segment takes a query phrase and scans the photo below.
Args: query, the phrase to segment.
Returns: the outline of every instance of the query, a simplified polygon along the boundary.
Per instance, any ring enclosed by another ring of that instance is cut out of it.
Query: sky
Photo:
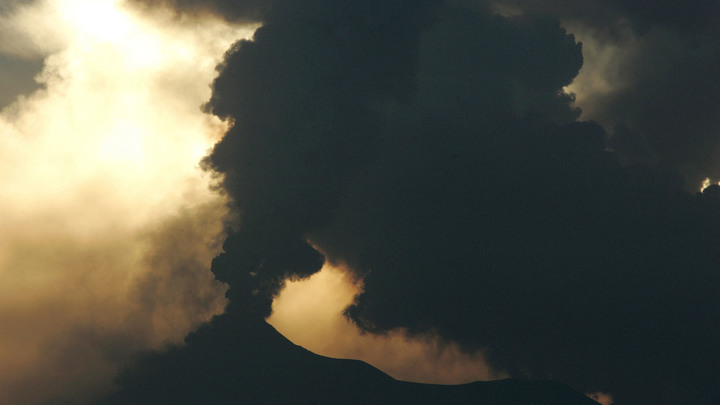
[[[0,403],[89,403],[114,391],[133,390],[133,376],[150,375],[152,363],[133,363],[137,353],[154,349],[159,363],[179,360],[176,353],[212,351],[201,338],[183,338],[210,318],[204,333],[238,339],[228,320],[240,316],[264,318],[291,341],[326,357],[362,359],[401,380],[446,384],[511,377],[558,380],[607,404],[682,403],[711,404],[720,401],[718,352],[720,200],[720,92],[719,5],[713,1],[420,0],[416,2],[119,0],[4,1],[0,1],[0,222]]]

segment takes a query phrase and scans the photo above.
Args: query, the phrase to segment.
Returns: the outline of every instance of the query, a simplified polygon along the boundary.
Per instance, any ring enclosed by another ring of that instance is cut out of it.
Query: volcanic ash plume
[[[0,364],[0,402],[34,404],[57,398],[80,403],[107,390],[118,365],[127,361],[135,351],[180,340],[191,328],[224,308],[223,286],[206,270],[221,241],[225,199],[208,190],[209,179],[198,167],[199,160],[226,128],[222,121],[202,113],[199,106],[209,97],[209,86],[222,53],[235,39],[251,34],[251,28],[236,27],[210,18],[185,21],[161,10],[142,15],[118,1],[64,0],[14,3],[0,19],[0,52],[17,59],[45,60],[36,78],[41,88],[4,108],[0,114]]]
[[[329,263],[345,263],[364,288],[345,312],[360,328],[378,335],[399,330],[416,337],[433,332],[469,350],[485,349],[491,366],[512,376],[558,379],[586,392],[611,392],[616,404],[656,403],[671,397],[689,403],[711,403],[717,397],[718,353],[717,243],[720,215],[717,185],[693,195],[703,177],[713,176],[706,150],[717,151],[717,115],[705,115],[714,104],[697,103],[677,116],[666,107],[690,95],[666,88],[664,78],[683,78],[693,88],[716,86],[715,75],[668,74],[686,66],[717,67],[717,49],[705,52],[707,26],[698,34],[669,15],[645,15],[642,8],[614,8],[605,18],[631,20],[632,47],[613,55],[635,72],[611,83],[614,111],[603,108],[600,95],[583,95],[597,121],[578,121],[582,113],[567,90],[583,67],[582,44],[541,6],[505,16],[472,2],[365,3],[279,0],[251,41],[239,41],[227,54],[208,106],[212,113],[235,122],[205,161],[225,178],[223,184],[242,219],[242,227],[225,241],[224,252],[212,264],[218,279],[228,282],[231,306],[267,317],[271,301],[287,278],[305,277],[319,270],[324,260],[307,241],[324,253]],[[656,46],[664,36],[696,46],[697,53]],[[673,62],[668,72],[636,62],[639,54]],[[596,26],[579,14],[577,18],[589,32]],[[650,149],[633,148],[645,138]]]

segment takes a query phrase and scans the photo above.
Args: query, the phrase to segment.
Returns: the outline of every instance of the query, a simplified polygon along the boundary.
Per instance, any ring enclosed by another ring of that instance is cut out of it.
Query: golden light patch
[[[719,186],[720,186],[720,182],[716,183],[713,183],[710,178],[705,178],[702,183],[700,188],[700,192],[702,192],[706,189],[712,185],[716,184]]]
[[[598,392],[594,393],[591,393],[587,394],[588,397],[598,402],[599,404],[604,405],[612,405],[614,402],[613,396],[611,394],[603,392]]]
[[[58,7],[59,13],[65,21],[77,35],[89,37],[101,41],[122,41],[126,39],[128,34],[137,27],[129,16],[121,11],[118,7],[120,2],[117,0],[95,1],[91,0],[61,0]]]
[[[464,353],[455,345],[441,343],[438,337],[432,336],[409,338],[400,331],[395,331],[382,336],[362,333],[341,314],[351,302],[361,286],[352,281],[347,270],[326,264],[320,272],[303,281],[289,281],[273,303],[273,314],[267,321],[292,341],[316,353],[330,357],[359,359],[369,363],[397,379],[425,383],[456,384],[501,378],[506,376],[493,372],[486,364],[482,353]]]
[[[224,308],[224,287],[214,280],[209,270],[211,259],[219,252],[225,200],[209,190],[209,177],[198,168],[198,162],[223,133],[227,124],[202,112],[199,107],[210,97],[210,84],[225,50],[236,40],[250,36],[256,27],[238,27],[207,16],[190,20],[179,19],[168,10],[142,14],[118,0],[49,0],[29,3],[0,18],[0,52],[25,55],[5,39],[12,38],[32,49],[26,53],[44,56],[44,68],[36,78],[44,87],[0,111],[0,316],[0,403],[40,404],[48,402],[83,403],[109,389],[118,366],[130,359],[135,351],[182,340],[188,331]]]

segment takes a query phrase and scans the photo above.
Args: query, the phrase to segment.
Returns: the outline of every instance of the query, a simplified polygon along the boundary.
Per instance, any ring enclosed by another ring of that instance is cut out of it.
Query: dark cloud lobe
[[[327,224],[349,178],[363,167],[377,147],[383,118],[380,107],[389,100],[408,98],[414,84],[412,79],[420,30],[428,23],[431,4],[400,5],[393,2],[364,7],[338,1],[324,7],[290,5],[290,10],[271,15],[252,41],[242,41],[229,51],[224,65],[208,107],[216,115],[233,121],[234,125],[206,161],[207,166],[225,175],[223,185],[242,214],[240,231],[226,242],[226,255],[215,260],[214,271],[232,286],[230,293],[256,283],[232,282],[236,278],[252,278],[267,291],[254,296],[268,299],[278,290],[280,281],[290,275],[307,276],[319,270],[323,262],[322,257],[304,241],[308,233]],[[224,270],[226,266],[243,263],[244,270]],[[270,308],[267,300],[260,312],[268,316]]]
[[[715,77],[717,49],[706,41],[714,29],[699,15],[684,17],[668,6],[656,12],[633,3],[587,4],[603,12],[594,17],[562,2],[519,4],[537,12],[508,18],[454,2],[308,2],[276,1],[252,41],[240,41],[227,54],[207,109],[234,124],[205,161],[207,167],[223,175],[222,185],[233,200],[241,221],[212,265],[218,279],[229,283],[230,313],[269,314],[271,301],[287,277],[305,277],[320,269],[324,258],[309,241],[331,261],[347,262],[365,286],[346,314],[362,328],[375,334],[402,327],[410,334],[436,333],[471,350],[486,349],[493,366],[514,376],[557,379],[587,392],[612,391],[617,404],[718,404],[719,348],[718,239],[720,235],[720,188],[714,186],[690,195],[683,177],[695,180],[700,172],[715,175],[717,81],[702,92],[702,82],[689,73]],[[628,17],[643,45],[637,60],[626,61],[631,84],[599,100],[601,117],[617,125],[611,138],[597,122],[577,122],[580,112],[562,89],[573,81],[583,64],[582,47],[554,18],[538,16],[553,13],[563,18],[575,17],[591,25]],[[654,49],[665,32],[678,42]]]
[[[503,0],[495,1],[467,0],[466,3],[486,3],[514,7],[520,12],[524,11],[552,15],[562,19],[580,20],[593,27],[602,29],[607,32],[620,28],[620,19],[627,20],[635,30],[641,33],[645,32],[655,25],[665,25],[684,34],[710,30],[717,32],[718,26],[714,23],[720,12],[720,6],[712,0],[693,0],[689,1],[671,0],[654,1],[642,0],[612,0],[608,1],[590,0],[585,0],[581,2],[568,0]]]
[[[0,54],[0,109],[15,101],[20,94],[28,94],[40,87],[34,80],[34,76],[39,72],[42,66],[42,62],[33,60],[24,60],[14,57]]]
[[[22,57],[13,53],[11,44],[5,43],[0,46],[0,110],[15,101],[19,95],[26,95],[37,89],[40,85],[33,79],[41,70],[43,63],[42,59],[36,56],[30,57],[23,55]],[[21,7],[26,6],[33,2],[30,0],[4,0],[0,2],[0,15],[11,15]]]
[[[591,111],[587,116],[600,122],[610,130],[618,124],[645,138],[656,159],[649,161],[641,159],[634,162],[650,163],[665,170],[679,171],[686,177],[688,188],[695,189],[705,177],[720,178],[720,168],[716,156],[719,149],[720,113],[720,49],[717,45],[720,34],[720,3],[711,0],[647,2],[643,0],[621,1],[589,1],[577,2],[561,0],[547,1],[518,0],[497,2],[538,13],[553,15],[576,27],[584,27],[585,36],[607,47],[620,49],[623,54],[610,60],[611,80],[617,83],[611,91],[590,96]],[[629,132],[622,130],[613,136],[620,139]],[[629,151],[618,149],[621,155]]]

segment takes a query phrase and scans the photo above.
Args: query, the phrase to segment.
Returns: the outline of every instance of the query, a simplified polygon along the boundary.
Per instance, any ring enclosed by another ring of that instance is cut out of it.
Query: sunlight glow
[[[594,392],[596,393],[591,393],[587,394],[588,397],[598,402],[599,404],[604,405],[612,405],[614,402],[613,396],[611,394],[604,392]]]
[[[702,192],[709,187],[715,183],[712,183],[711,179],[709,178],[707,178],[703,180],[703,181],[700,188],[700,192]],[[716,184],[720,186],[720,182],[717,183]]]
[[[216,65],[233,41],[251,36],[256,27],[233,25],[210,16],[184,20],[167,9],[139,10],[120,0],[42,0],[17,6],[12,13],[0,16],[0,53],[44,58],[44,67],[36,79],[43,87],[0,110],[0,333],[0,403],[86,403],[88,398],[66,398],[62,395],[96,395],[110,386],[119,356],[102,353],[123,353],[129,357],[133,351],[180,341],[190,329],[224,308],[224,287],[208,272],[210,260],[216,255],[226,207],[224,198],[209,190],[210,176],[202,172],[197,163],[226,130],[227,124],[201,111],[200,106],[209,98]],[[83,366],[68,369],[68,359]]]
[[[69,26],[75,31],[76,35],[90,37],[102,41],[117,41],[127,37],[127,34],[134,28],[133,24],[128,15],[119,10],[118,6],[119,0],[107,0],[103,1],[91,0],[64,0],[59,8],[61,15]]]
[[[103,140],[98,152],[100,157],[122,162],[138,164],[146,157],[144,146],[143,132],[141,127],[136,126],[131,123],[118,123],[114,128],[103,136]]]
[[[273,302],[273,312],[268,322],[293,342],[319,354],[331,357],[359,359],[369,363],[397,379],[417,382],[447,384],[457,384],[483,380],[506,378],[504,374],[495,372],[487,365],[482,352],[469,353],[452,344],[441,344],[438,336],[407,337],[399,329],[382,335],[363,333],[343,315],[344,309],[351,303],[362,287],[362,281],[352,279],[350,271],[341,264],[332,265],[326,262],[322,270],[305,280],[287,281],[283,289]]]
[[[0,148],[10,156],[6,163],[10,168],[1,174],[0,195],[6,197],[0,206],[10,204],[19,195],[33,195],[37,201],[57,198],[58,193],[66,194],[77,192],[102,174],[102,183],[111,184],[113,190],[134,190],[136,195],[144,195],[148,204],[140,205],[122,198],[85,199],[88,209],[79,212],[90,212],[107,203],[118,209],[118,203],[127,202],[127,225],[136,226],[158,216],[150,207],[175,206],[166,198],[174,199],[184,189],[202,200],[210,198],[206,181],[196,166],[200,159],[225,130],[225,125],[216,118],[200,113],[199,106],[210,97],[209,84],[224,50],[236,39],[250,35],[253,27],[233,27],[210,22],[185,23],[172,19],[171,15],[141,16],[117,0],[58,0],[40,5],[45,11],[50,3],[72,33],[68,46],[46,58],[45,68],[38,78],[47,88],[6,108],[0,118],[0,128],[4,134]]]

